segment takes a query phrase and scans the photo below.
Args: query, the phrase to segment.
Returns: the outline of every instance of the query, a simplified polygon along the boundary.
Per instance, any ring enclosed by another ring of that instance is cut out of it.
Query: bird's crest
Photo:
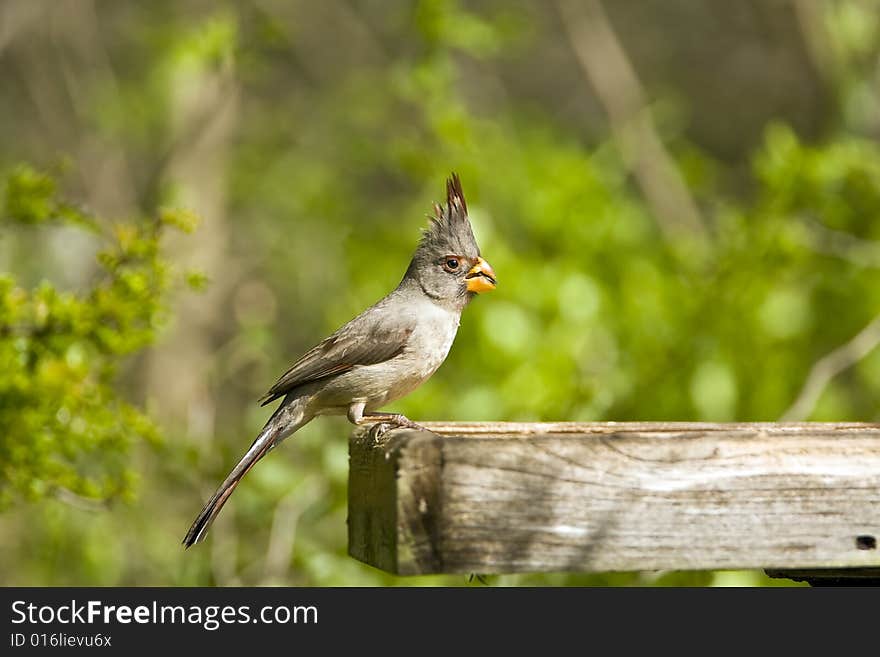
[[[434,215],[429,215],[430,225],[424,230],[420,247],[439,252],[466,255],[479,255],[480,251],[476,243],[468,217],[467,207],[460,180],[457,174],[453,172],[447,180],[446,187],[447,197],[445,206],[437,203],[433,205]]]

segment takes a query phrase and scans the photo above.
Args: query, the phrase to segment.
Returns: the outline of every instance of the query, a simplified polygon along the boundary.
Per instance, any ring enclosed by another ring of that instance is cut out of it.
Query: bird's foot
[[[387,432],[396,427],[388,422],[378,422],[371,427],[369,431],[369,438],[376,444],[380,444],[383,438]]]
[[[417,430],[426,430],[425,428],[400,414],[395,414],[384,417],[383,420],[373,425],[369,433],[374,442],[378,443],[382,441],[384,435],[390,430],[400,428],[405,428]]]

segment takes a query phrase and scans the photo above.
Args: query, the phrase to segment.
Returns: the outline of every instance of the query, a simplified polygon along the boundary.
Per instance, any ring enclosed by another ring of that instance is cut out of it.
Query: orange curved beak
[[[476,263],[468,272],[465,277],[467,282],[467,290],[470,292],[480,293],[496,289],[496,275],[490,264],[479,256]]]

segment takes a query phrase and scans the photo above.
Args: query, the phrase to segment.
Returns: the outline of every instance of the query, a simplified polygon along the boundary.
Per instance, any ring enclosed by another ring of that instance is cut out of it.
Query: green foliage
[[[38,224],[51,221],[75,223],[90,225],[90,219],[58,196],[56,180],[48,173],[38,171],[27,165],[20,165],[12,170],[6,178],[4,188],[4,200],[5,215],[4,220],[18,222],[22,224]]]
[[[92,284],[83,290],[65,291],[45,280],[32,289],[23,289],[9,273],[0,277],[0,447],[0,509],[19,497],[33,502],[48,496],[73,495],[93,500],[106,500],[130,494],[134,475],[127,460],[133,443],[158,440],[156,426],[137,407],[125,401],[117,389],[117,376],[124,357],[136,353],[154,341],[165,312],[169,277],[168,265],[161,255],[160,238],[167,227],[181,225],[182,213],[163,212],[159,219],[109,225],[77,209],[61,197],[53,176],[20,165],[6,177],[0,219],[6,236],[19,227],[51,221],[87,227],[101,246],[97,256],[99,268]]]
[[[0,580],[23,584],[116,584],[467,585],[465,577],[395,578],[353,561],[346,550],[347,422],[319,417],[254,468],[225,507],[207,543],[183,553],[178,544],[192,518],[271,413],[255,401],[295,357],[396,285],[449,171],[461,174],[477,238],[499,277],[499,288],[468,307],[450,357],[431,381],[393,407],[417,420],[777,420],[796,398],[814,362],[858,333],[880,310],[880,290],[874,282],[880,262],[880,152],[876,144],[878,15],[859,2],[822,3],[832,42],[835,119],[821,142],[810,142],[779,121],[768,124],[761,146],[735,163],[717,161],[681,133],[686,120],[653,112],[665,145],[680,167],[709,237],[700,245],[668,240],[634,179],[632,164],[594,114],[589,135],[566,119],[560,101],[590,110],[576,93],[544,97],[541,84],[514,89],[531,53],[565,48],[558,22],[521,3],[487,3],[476,11],[459,2],[423,0],[409,7],[290,9],[283,3],[244,3],[200,14],[187,2],[111,3],[98,33],[113,67],[78,69],[79,50],[63,70],[78,104],[70,116],[80,177],[96,182],[108,173],[87,167],[103,144],[123,156],[131,173],[107,155],[122,189],[132,189],[132,214],[158,217],[114,226],[81,211],[60,196],[55,178],[26,167],[13,168],[3,191],[3,237],[69,229],[101,243],[92,282],[73,291],[44,282],[25,290],[21,280],[57,264],[37,249],[0,280],[0,437],[1,531],[21,538],[0,558]],[[121,393],[156,380],[137,359],[168,315],[169,263],[158,242],[169,229],[192,230],[194,215],[180,210],[143,211],[168,201],[169,189],[186,194],[211,221],[193,250],[212,263],[203,274],[177,263],[190,286],[207,289],[205,318],[177,327],[180,344],[202,346],[198,361],[167,362],[158,380],[193,382],[184,418],[155,402],[152,422]],[[880,354],[873,353],[830,382],[808,420],[878,420]],[[772,583],[757,573],[559,574],[490,576],[489,585],[683,585]],[[102,499],[128,491],[133,469],[145,482],[126,510],[81,508],[58,491]],[[23,112],[0,128],[16,159],[35,159],[14,131],[41,125]],[[172,440],[142,454],[132,446],[155,435],[159,419]],[[39,160],[59,145],[33,138]],[[729,130],[727,116],[718,115],[717,131]],[[338,41],[337,29],[362,49]]]

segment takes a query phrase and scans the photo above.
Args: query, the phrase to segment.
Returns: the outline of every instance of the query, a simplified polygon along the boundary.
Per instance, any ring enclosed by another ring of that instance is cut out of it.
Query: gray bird
[[[212,522],[245,474],[277,444],[319,415],[347,415],[350,422],[357,425],[380,422],[392,427],[420,427],[401,414],[374,412],[379,408],[411,392],[431,376],[445,360],[456,335],[463,309],[476,294],[494,289],[496,285],[495,272],[482,257],[471,228],[459,178],[453,173],[447,181],[447,201],[445,207],[434,203],[434,214],[399,285],[388,295],[347,323],[306,353],[283,374],[261,400],[263,405],[284,398],[248,450],[204,507],[182,542],[187,548],[204,538]]]

